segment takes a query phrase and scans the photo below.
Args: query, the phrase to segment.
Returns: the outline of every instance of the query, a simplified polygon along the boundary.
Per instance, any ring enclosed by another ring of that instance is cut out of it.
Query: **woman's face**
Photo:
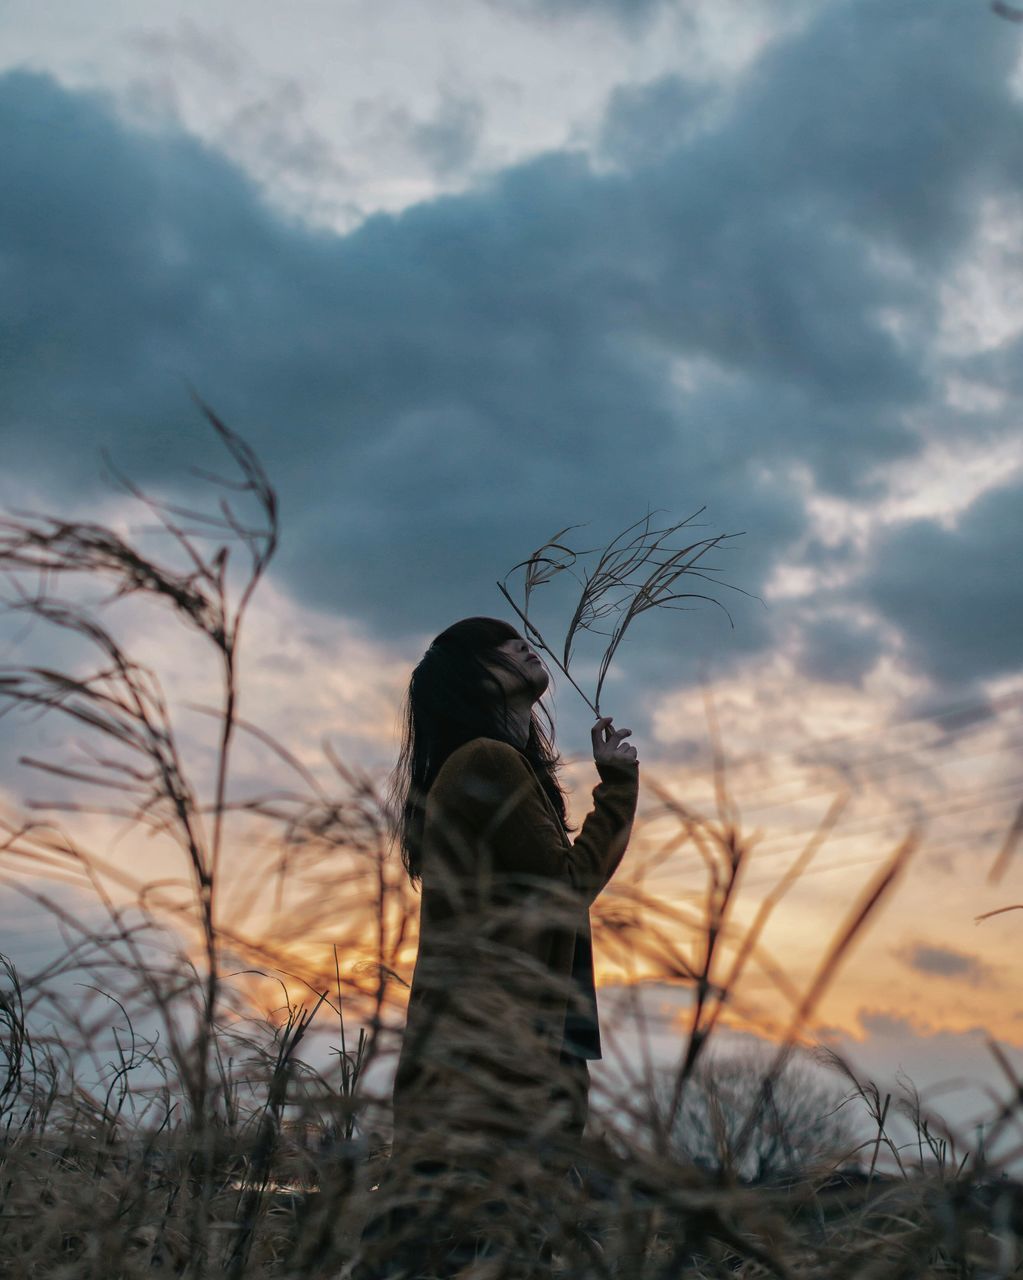
[[[549,683],[549,676],[545,667],[531,646],[521,636],[506,640],[495,648],[518,669],[516,673],[501,666],[487,664],[508,697],[528,695],[532,703],[541,697]]]

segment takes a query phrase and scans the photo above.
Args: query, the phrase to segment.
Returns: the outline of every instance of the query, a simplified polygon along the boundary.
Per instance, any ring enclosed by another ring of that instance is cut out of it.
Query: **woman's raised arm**
[[[620,741],[628,730],[607,732],[605,722],[599,721],[593,731],[595,760],[601,780],[593,790],[593,805],[573,843],[567,838],[527,762],[512,746],[492,739],[474,741],[462,764],[457,787],[495,872],[565,880],[590,904],[615,872],[629,842],[638,794],[638,766],[633,749]],[[597,754],[597,734],[601,734],[603,750]]]

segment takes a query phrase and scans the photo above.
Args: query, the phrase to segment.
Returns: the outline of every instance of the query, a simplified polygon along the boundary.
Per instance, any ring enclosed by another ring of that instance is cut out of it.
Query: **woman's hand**
[[[611,716],[598,718],[591,730],[591,735],[595,764],[618,768],[629,769],[638,766],[638,758],[636,748],[622,740],[633,733],[631,729],[613,729]]]

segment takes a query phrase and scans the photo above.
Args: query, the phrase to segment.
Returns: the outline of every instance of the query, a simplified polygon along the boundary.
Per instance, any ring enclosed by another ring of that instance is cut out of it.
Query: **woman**
[[[422,890],[418,952],[394,1089],[393,1167],[419,1176],[411,1198],[421,1202],[425,1175],[437,1206],[442,1173],[464,1201],[478,1197],[481,1215],[502,1161],[512,1152],[522,1168],[532,1154],[552,1168],[582,1132],[587,1113],[588,1061],[600,1056],[588,909],[621,861],[630,834],[638,791],[637,751],[625,741],[632,730],[613,728],[610,717],[599,718],[590,732],[599,779],[592,809],[572,842],[550,729],[545,733],[535,710],[550,681],[543,663],[514,627],[500,620],[475,617],[458,622],[436,637],[413,673],[406,702],[404,740],[393,788],[400,849],[407,874]],[[406,1234],[420,1249],[437,1239],[453,1246],[450,1211],[428,1228],[423,1213]]]

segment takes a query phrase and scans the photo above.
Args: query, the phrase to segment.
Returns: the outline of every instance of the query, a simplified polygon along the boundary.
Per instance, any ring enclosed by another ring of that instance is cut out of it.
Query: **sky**
[[[398,704],[412,667],[433,635],[461,615],[510,613],[494,582],[560,528],[580,524],[578,546],[598,546],[652,508],[678,520],[699,510],[707,533],[741,533],[718,555],[731,622],[716,608],[641,617],[613,666],[604,705],[633,730],[645,774],[691,805],[714,808],[708,691],[736,805],[760,837],[736,912],[747,921],[838,794],[848,805],[809,871],[779,906],[764,945],[805,983],[858,893],[915,821],[923,839],[890,901],[817,1010],[815,1028],[880,1072],[911,1064],[929,1083],[968,1070],[997,1080],[984,1036],[1023,1051],[1017,915],[977,916],[1023,899],[1018,861],[994,884],[987,877],[1019,801],[1023,651],[1022,257],[1016,232],[1023,207],[1023,32],[984,3],[863,0],[299,0],[285,11],[265,0],[89,4],[6,0],[0,10],[0,426],[4,448],[0,503],[134,527],[138,509],[109,483],[101,449],[145,491],[191,502],[209,492],[188,468],[224,471],[224,452],[188,395],[190,385],[256,450],[280,498],[281,545],[255,601],[241,655],[246,712],[315,768],[327,737],[342,757],[385,772],[394,756]],[[181,701],[215,691],[197,649],[131,606],[122,625]],[[589,803],[588,710],[555,671],[558,736],[577,820]],[[10,810],[41,788],[18,763],[29,729],[0,718],[0,798]],[[656,891],[682,905],[703,891],[697,860],[660,871]],[[65,643],[14,627],[1,635],[4,665]],[[6,910],[26,964],[45,946],[12,890]],[[748,1013],[766,1035],[780,1016],[765,985],[750,981]],[[129,842],[125,858],[156,878],[161,854]],[[553,591],[543,623],[556,635],[568,601]],[[624,979],[606,953],[597,963],[608,994]],[[31,732],[58,749],[62,727],[40,722]],[[580,655],[580,677],[592,678],[594,649]],[[203,760],[198,722],[185,729]]]

